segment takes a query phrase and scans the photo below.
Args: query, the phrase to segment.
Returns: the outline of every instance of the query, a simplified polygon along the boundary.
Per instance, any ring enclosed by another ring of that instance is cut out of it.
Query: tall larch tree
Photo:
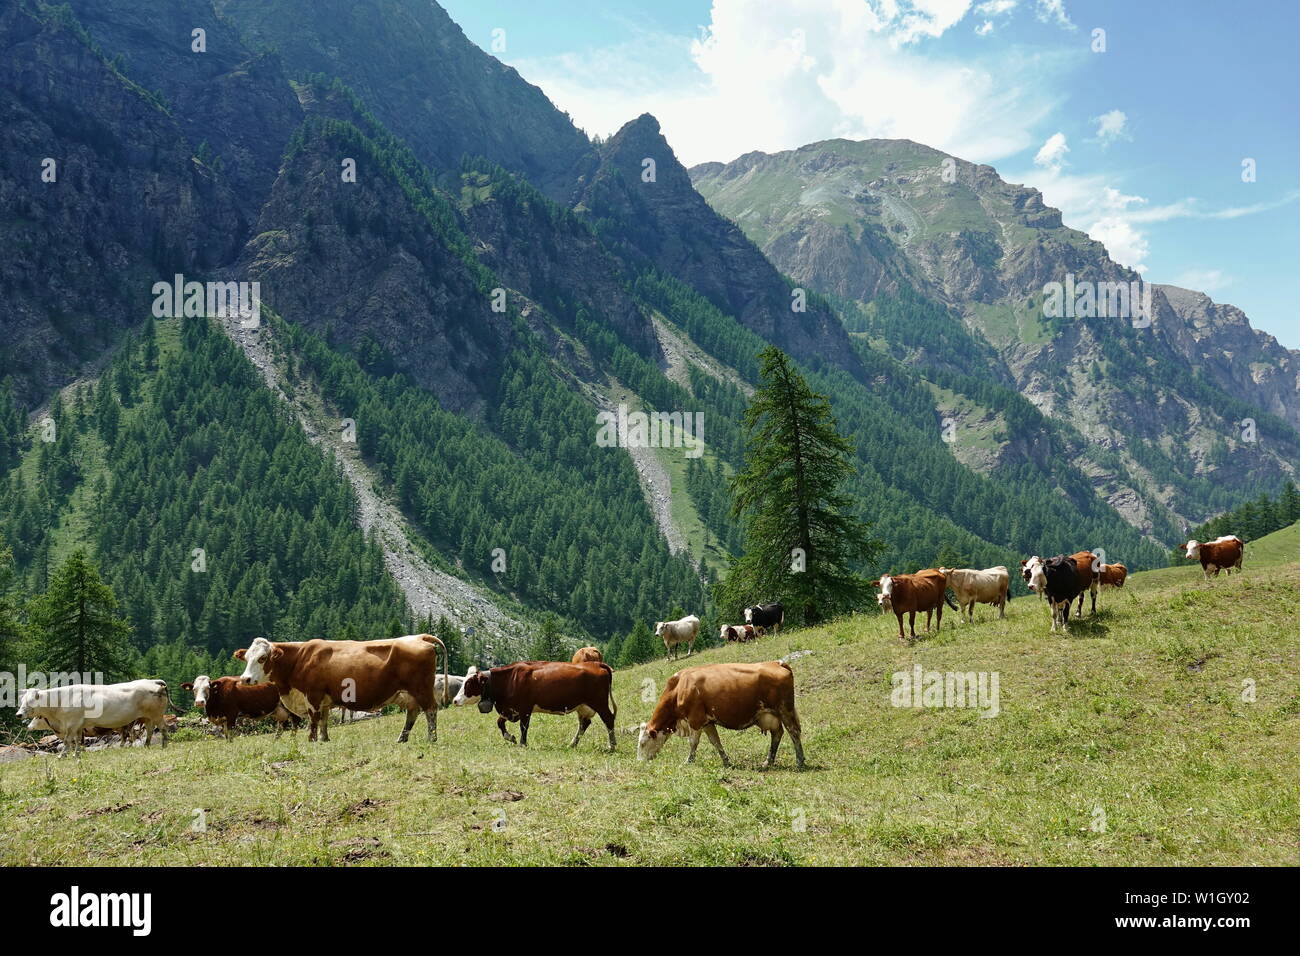
[[[744,468],[731,479],[732,516],[745,522],[745,550],[716,590],[720,606],[737,614],[744,604],[780,599],[793,619],[811,625],[864,605],[870,592],[866,580],[853,568],[869,560],[881,545],[871,539],[867,524],[848,512],[852,500],[840,488],[855,475],[852,444],[839,433],[827,397],[813,392],[785,353],[770,345],[760,353],[760,384],[743,418],[746,446]]]

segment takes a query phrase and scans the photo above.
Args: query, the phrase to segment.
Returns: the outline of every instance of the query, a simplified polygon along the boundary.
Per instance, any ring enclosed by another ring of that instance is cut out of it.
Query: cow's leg
[[[782,726],[778,725],[769,732],[771,738],[768,757],[764,766],[769,767],[773,766],[783,733]]]
[[[427,741],[432,743],[437,741],[437,716],[438,708],[436,700],[431,700],[430,705],[424,711],[427,727]]]
[[[235,734],[235,718],[226,718],[224,722],[225,726],[225,737],[228,742],[233,742]]]
[[[936,632],[941,630],[942,617],[944,606],[942,601],[935,610],[936,618],[935,628]],[[927,614],[927,632],[929,629],[928,624],[929,626],[928,611]]]
[[[507,731],[507,720],[503,717],[499,717],[497,721],[498,727],[502,737],[512,744],[516,744],[517,742],[516,738]]]
[[[1095,578],[1090,589],[1091,607],[1090,614],[1095,616],[1097,608],[1096,608],[1099,586]]]
[[[909,618],[909,623],[910,637],[915,640],[916,636],[915,627],[916,614],[915,610],[908,612]]]
[[[900,611],[895,611],[898,625],[900,642],[906,643],[906,636],[904,631],[903,618],[903,613]]]
[[[702,732],[698,729],[692,728],[689,735],[689,751],[686,763],[690,764],[694,763],[697,749]]]
[[[778,714],[785,729],[790,735],[796,755],[797,768],[802,769],[805,763],[801,740],[801,727],[796,713],[791,708],[787,712],[783,711]]]
[[[571,744],[571,748],[576,748],[580,740],[592,722],[595,711],[584,705],[577,708],[578,724],[578,729]]]
[[[413,705],[407,708],[405,724],[398,738],[398,743],[403,743],[407,741],[411,730],[418,716],[419,711],[417,707]]]
[[[723,747],[715,725],[711,723],[704,726],[704,733],[708,735],[710,741],[718,752],[724,767],[730,767],[730,761]]]
[[[616,749],[615,724],[615,717],[612,712],[607,716],[603,714],[601,716],[607,730],[609,746],[609,752],[613,753]]]
[[[520,738],[520,745],[526,747],[527,745],[527,738],[531,714],[523,714],[520,718],[520,725],[521,729]]]

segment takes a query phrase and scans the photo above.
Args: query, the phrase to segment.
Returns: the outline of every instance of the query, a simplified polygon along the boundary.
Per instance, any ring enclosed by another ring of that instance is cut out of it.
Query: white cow
[[[453,701],[460,693],[464,681],[477,672],[477,667],[471,665],[464,677],[453,674],[447,675],[445,684],[443,674],[435,674],[435,694],[441,706],[450,707]]]
[[[170,701],[165,681],[146,679],[108,685],[75,684],[43,690],[29,689],[24,693],[18,711],[18,718],[25,720],[40,718],[60,737],[65,746],[64,753],[75,752],[82,746],[82,734],[85,729],[94,727],[125,728],[137,720],[144,720],[146,746],[150,745],[154,728],[160,729],[164,748],[167,743],[167,732],[163,715]]]
[[[675,659],[677,655],[676,646],[685,643],[688,647],[687,657],[693,652],[693,646],[698,636],[700,625],[700,619],[694,615],[690,615],[676,621],[656,622],[655,635],[662,638],[666,649],[666,655]]]
[[[953,589],[959,606],[959,616],[965,621],[973,622],[973,608],[976,603],[984,603],[999,608],[999,618],[1004,618],[1009,586],[1009,572],[1006,566],[997,566],[983,570],[939,568],[940,573],[947,575],[947,585]]]

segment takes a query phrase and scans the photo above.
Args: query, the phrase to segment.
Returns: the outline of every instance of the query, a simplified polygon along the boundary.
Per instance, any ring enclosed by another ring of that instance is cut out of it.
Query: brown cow
[[[701,733],[706,734],[727,767],[731,764],[717,733],[717,726],[739,731],[755,725],[772,736],[765,768],[773,765],[784,729],[790,733],[798,768],[805,764],[801,741],[801,727],[795,706],[793,674],[789,666],[783,660],[759,663],[722,663],[685,668],[670,678],[648,722],[639,725],[638,760],[652,760],[673,733],[688,737],[691,745],[686,763],[693,763]]]
[[[1190,560],[1199,560],[1207,579],[1212,575],[1216,577],[1221,569],[1229,574],[1233,568],[1240,573],[1244,551],[1244,542],[1234,534],[1220,537],[1211,542],[1202,543],[1192,539],[1182,545],[1186,550],[1185,557]]]
[[[202,708],[210,721],[218,727],[223,727],[227,741],[233,741],[238,720],[242,715],[257,720],[269,716],[277,723],[276,738],[281,735],[285,723],[291,723],[291,729],[295,734],[301,722],[301,716],[290,711],[281,702],[278,689],[271,684],[244,685],[237,678],[228,676],[213,679],[206,675],[199,675],[194,682],[181,684],[182,689],[193,691],[196,706]]]
[[[519,721],[521,730],[519,743],[525,747],[532,713],[563,714],[578,711],[579,725],[571,746],[576,747],[595,716],[599,715],[607,728],[610,752],[615,750],[614,720],[617,708],[612,696],[613,668],[602,662],[574,663],[526,661],[472,673],[467,676],[454,702],[458,707],[477,702],[481,713],[489,713],[495,707],[499,715],[497,723],[502,737],[513,744],[517,741],[506,729],[506,721]]]
[[[897,617],[900,640],[906,641],[903,628],[903,614],[908,613],[912,639],[916,638],[915,625],[916,612],[923,610],[926,614],[926,633],[930,631],[931,617],[937,612],[936,629],[941,627],[943,608],[946,599],[955,610],[957,606],[946,595],[947,580],[945,575],[937,569],[926,569],[913,574],[884,575],[878,580],[871,582],[871,586],[878,586],[882,589],[877,596],[878,604],[884,611],[893,611]]]
[[[1126,566],[1120,563],[1101,565],[1099,583],[1101,587],[1109,586],[1119,588],[1124,586],[1128,572]]]
[[[310,728],[309,741],[316,741],[319,726],[320,742],[327,742],[330,709],[336,705],[352,710],[376,711],[393,702],[407,710],[405,725],[397,741],[405,743],[420,711],[425,714],[430,742],[436,741],[438,701],[436,687],[438,649],[442,651],[444,684],[447,679],[447,649],[441,640],[433,635],[421,634],[385,640],[363,641],[334,641],[317,639],[299,643],[273,642],[257,637],[243,655],[247,666],[239,681],[244,684],[272,682],[283,699],[297,692],[305,696]]]
[[[578,650],[573,654],[571,662],[577,664],[592,662],[596,663],[603,662],[603,656],[600,650],[593,646],[586,646]]]

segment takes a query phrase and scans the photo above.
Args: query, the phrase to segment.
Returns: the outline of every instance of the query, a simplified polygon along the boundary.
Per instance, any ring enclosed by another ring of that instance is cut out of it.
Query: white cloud
[[[975,33],[980,36],[985,36],[993,32],[994,27],[991,21],[986,20],[980,25],[975,28]]]
[[[1113,109],[1093,119],[1097,126],[1096,139],[1103,148],[1120,139],[1126,139],[1130,137],[1127,131],[1127,117],[1125,113],[1117,109]]]
[[[1017,4],[1017,0],[988,0],[985,2],[981,3],[975,7],[975,12],[983,16],[990,17],[1002,15],[1010,12],[1016,8]]]
[[[1051,135],[1043,144],[1035,155],[1034,160],[1035,165],[1057,171],[1065,164],[1065,156],[1069,151],[1065,134],[1058,132]]]
[[[606,136],[642,112],[653,112],[680,158],[688,165],[708,160],[728,161],[750,150],[778,151],[829,138],[908,138],[977,162],[992,162],[1031,147],[1035,129],[1059,102],[1062,73],[1085,57],[1086,51],[1028,49],[1009,45],[981,57],[948,58],[935,52],[930,42],[970,12],[971,0],[892,0],[871,5],[859,0],[713,0],[709,23],[695,39],[648,33],[616,48],[513,63],[529,81],[537,84],[587,132]]]
[[[1064,7],[1064,0],[1037,0],[1036,17],[1044,23],[1053,23],[1065,29],[1073,30],[1077,28],[1069,18]]]

